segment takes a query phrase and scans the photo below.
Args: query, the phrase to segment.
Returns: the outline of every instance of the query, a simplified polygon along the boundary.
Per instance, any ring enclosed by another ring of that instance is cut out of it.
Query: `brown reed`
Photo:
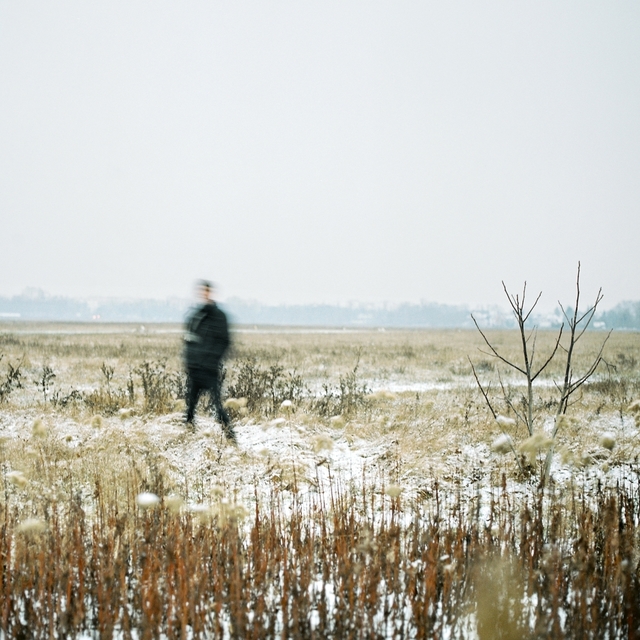
[[[614,487],[571,485],[568,491],[541,491],[533,485],[516,498],[505,485],[487,493],[444,490],[435,483],[430,490],[407,498],[386,496],[379,486],[346,491],[337,480],[326,490],[304,496],[285,491],[273,484],[266,499],[256,487],[254,513],[243,519],[231,508],[206,518],[189,512],[173,513],[162,505],[142,510],[133,504],[123,510],[96,479],[93,495],[88,503],[77,498],[32,504],[46,528],[21,529],[22,509],[10,498],[0,503],[0,624],[4,638],[72,637],[89,633],[101,637],[138,637],[325,638],[466,637],[472,628],[479,638],[574,637],[636,637],[640,630],[638,563],[638,490],[621,483]],[[130,496],[142,489],[135,475],[131,475]]]

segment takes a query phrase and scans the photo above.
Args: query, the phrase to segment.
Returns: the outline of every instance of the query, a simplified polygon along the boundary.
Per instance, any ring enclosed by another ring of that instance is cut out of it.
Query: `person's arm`
[[[225,314],[221,311],[222,321],[222,329],[220,338],[221,340],[222,352],[223,356],[229,348],[231,342],[228,321]]]

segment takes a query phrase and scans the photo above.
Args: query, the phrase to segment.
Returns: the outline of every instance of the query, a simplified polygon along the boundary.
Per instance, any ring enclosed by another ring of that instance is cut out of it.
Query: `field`
[[[616,638],[640,636],[639,509],[640,333],[613,333],[596,372],[575,394],[553,442],[551,438],[562,366],[554,361],[535,385],[535,432],[532,438],[511,409],[522,405],[523,383],[487,352],[477,331],[313,330],[245,327],[235,330],[233,352],[226,365],[225,385],[239,446],[229,445],[204,405],[199,409],[195,434],[184,429],[180,327],[173,325],[48,324],[6,323],[0,326],[0,637],[233,638]],[[605,334],[595,331],[584,334],[572,363],[578,377],[596,357]],[[496,330],[486,335],[510,360],[519,358],[519,334]],[[473,378],[469,357],[501,416],[495,420]],[[551,350],[555,337],[542,331],[536,339],[540,359]],[[541,482],[544,462],[551,449],[551,474]]]

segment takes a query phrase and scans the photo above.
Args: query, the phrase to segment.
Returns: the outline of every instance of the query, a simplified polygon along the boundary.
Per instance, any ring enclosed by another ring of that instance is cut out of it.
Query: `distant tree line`
[[[232,298],[222,305],[234,323],[248,325],[276,325],[353,327],[472,328],[471,312],[484,328],[511,328],[515,326],[512,314],[502,308],[494,307],[476,310],[463,305],[449,305],[425,302],[375,305],[355,303],[348,305],[314,304],[304,305],[272,305]],[[111,299],[89,300],[47,295],[40,291],[10,297],[0,297],[0,320],[137,322],[145,323],[158,322],[174,323],[183,321],[190,303],[183,299]],[[640,302],[624,302],[597,315],[593,327],[603,329],[640,330]],[[556,313],[538,317],[536,321],[541,328],[550,328],[559,325],[560,316]]]
[[[26,296],[0,297],[0,319],[50,320],[71,321],[75,320],[82,321],[91,319],[91,313],[88,302],[69,298],[43,295],[44,296]]]
[[[463,306],[447,305],[432,303],[389,305],[376,306],[360,304],[346,305],[315,304],[305,305],[266,305],[256,302],[248,302],[238,299],[230,299],[226,306],[232,318],[243,324],[270,325],[375,327],[425,327],[429,328],[472,327],[469,308]]]
[[[608,311],[603,312],[599,315],[598,320],[604,323],[604,327],[628,330],[640,330],[640,301],[625,301],[620,303]]]
[[[79,322],[92,321],[119,322],[182,322],[189,303],[180,299],[157,300],[150,299],[134,300],[111,299],[95,301],[47,295],[41,292],[31,293],[32,294],[9,297],[0,297],[0,320],[5,319],[44,321]]]

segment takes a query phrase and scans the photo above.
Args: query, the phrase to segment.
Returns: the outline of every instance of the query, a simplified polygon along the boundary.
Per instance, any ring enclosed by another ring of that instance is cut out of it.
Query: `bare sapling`
[[[597,310],[599,304],[603,298],[602,289],[598,290],[594,303],[584,312],[579,312],[580,296],[580,263],[578,263],[576,282],[576,297],[574,309],[568,313],[560,302],[558,303],[568,326],[569,340],[567,347],[560,345],[566,356],[562,385],[555,384],[559,394],[552,436],[554,442],[561,423],[560,416],[566,414],[571,396],[592,377],[603,360],[603,354],[605,346],[613,330],[608,331],[595,357],[582,375],[575,377],[572,362],[574,352],[576,345],[591,323]],[[553,441],[546,455],[543,478],[547,478],[549,473],[554,449]]]
[[[471,313],[471,317],[490,352],[481,350],[484,354],[498,359],[525,377],[527,393],[522,398],[522,412],[517,408],[500,375],[499,380],[504,401],[508,407],[526,427],[530,436],[534,434],[534,417],[533,408],[534,404],[533,385],[535,381],[551,362],[558,350],[563,331],[564,324],[560,327],[554,347],[551,353],[537,369],[534,365],[536,354],[537,326],[529,330],[526,324],[542,296],[541,291],[529,309],[526,308],[526,282],[524,283],[522,295],[510,294],[504,282],[501,282],[517,323],[521,340],[522,356],[522,362],[518,363],[508,359],[500,354],[490,341]],[[482,386],[472,362],[472,369],[477,383],[494,417],[498,417],[487,394]]]
[[[553,381],[558,394],[555,404],[554,426],[543,470],[543,481],[548,477],[556,436],[562,423],[560,417],[566,413],[570,405],[570,398],[595,372],[602,361],[603,351],[611,332],[606,335],[595,357],[583,373],[578,376],[574,371],[573,365],[576,345],[590,325],[603,297],[602,290],[598,291],[594,303],[585,311],[580,311],[580,263],[578,263],[576,282],[576,298],[574,308],[568,310],[559,302],[564,319],[554,340],[552,348],[542,360],[537,360],[536,342],[538,335],[538,326],[529,327],[529,320],[541,297],[540,292],[529,308],[526,303],[526,281],[521,295],[510,293],[503,281],[503,288],[515,318],[520,338],[521,360],[512,359],[500,353],[472,314],[472,319],[488,350],[479,349],[482,353],[499,360],[524,378],[526,391],[515,400],[512,385],[506,383],[498,371],[501,401],[516,418],[511,419],[500,416],[496,408],[498,402],[490,396],[491,387],[482,383],[473,362],[469,359],[477,385],[492,415],[507,438],[507,442],[522,471],[523,466],[512,440],[506,429],[510,425],[524,424],[529,437],[534,436],[536,416],[535,410],[534,383],[538,378],[560,354],[565,354],[562,382]]]

